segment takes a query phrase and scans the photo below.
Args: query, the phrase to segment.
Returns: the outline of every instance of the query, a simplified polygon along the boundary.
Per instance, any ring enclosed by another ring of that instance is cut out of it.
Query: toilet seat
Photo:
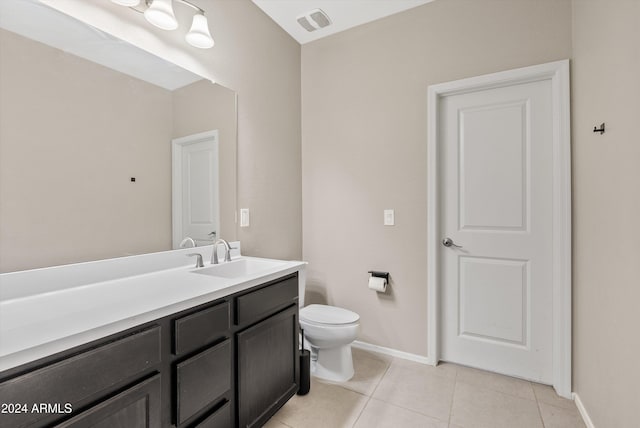
[[[300,309],[299,315],[301,320],[310,323],[320,325],[333,325],[337,326],[353,324],[359,322],[359,315],[356,313],[346,309],[325,305],[313,304]]]

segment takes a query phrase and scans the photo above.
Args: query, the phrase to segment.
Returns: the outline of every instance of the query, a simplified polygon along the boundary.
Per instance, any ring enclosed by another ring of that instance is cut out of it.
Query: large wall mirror
[[[186,193],[208,191],[216,193],[205,203],[197,195],[193,222],[209,222],[204,229],[229,240],[235,239],[236,177],[236,95],[234,91],[212,83],[34,1],[2,0],[0,4],[0,170],[0,272],[5,272],[167,250],[173,248],[172,223],[172,142],[199,141],[198,136],[215,136],[217,152],[211,182],[181,185]],[[206,175],[201,172],[184,176],[187,182]],[[202,163],[203,156],[193,156],[193,164]]]

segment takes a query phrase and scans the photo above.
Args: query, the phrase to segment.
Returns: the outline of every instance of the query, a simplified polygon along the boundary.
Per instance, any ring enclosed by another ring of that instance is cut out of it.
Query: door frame
[[[210,140],[213,142],[214,151],[219,155],[219,141],[218,130],[211,130],[183,137],[172,139],[171,143],[172,151],[172,245],[173,249],[178,249],[181,242],[183,233],[182,222],[182,205],[183,201],[182,196],[182,156],[182,148],[185,146]],[[216,231],[219,232],[220,224],[219,211],[216,215],[217,220]]]
[[[439,159],[441,152],[438,146],[440,101],[443,97],[537,81],[550,80],[552,88],[553,132],[553,244],[553,265],[552,270],[553,286],[553,386],[560,396],[571,398],[572,321],[571,232],[571,180],[569,59],[432,85],[428,86],[427,199],[428,206],[427,229],[427,267],[428,349],[427,360],[429,364],[436,365],[440,358],[441,308],[440,295],[440,244],[441,232],[439,215],[440,201],[440,176]]]

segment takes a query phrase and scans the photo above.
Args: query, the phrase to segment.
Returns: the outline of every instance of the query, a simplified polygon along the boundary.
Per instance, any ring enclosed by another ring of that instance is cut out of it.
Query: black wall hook
[[[600,126],[600,128],[597,128],[594,126],[593,132],[600,132],[601,135],[604,134],[605,130],[605,123],[602,123]]]

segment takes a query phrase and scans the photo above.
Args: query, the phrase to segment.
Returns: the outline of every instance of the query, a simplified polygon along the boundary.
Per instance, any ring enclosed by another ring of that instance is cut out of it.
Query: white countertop
[[[222,278],[194,273],[192,264],[67,288],[63,287],[40,293],[0,300],[0,371],[5,370],[89,342],[186,309],[224,297],[291,273],[304,269],[305,263],[298,261],[277,261],[277,266],[238,278]],[[178,250],[180,257],[184,257],[185,250]],[[11,296],[16,293],[4,293]],[[43,276],[41,268],[38,273]]]

